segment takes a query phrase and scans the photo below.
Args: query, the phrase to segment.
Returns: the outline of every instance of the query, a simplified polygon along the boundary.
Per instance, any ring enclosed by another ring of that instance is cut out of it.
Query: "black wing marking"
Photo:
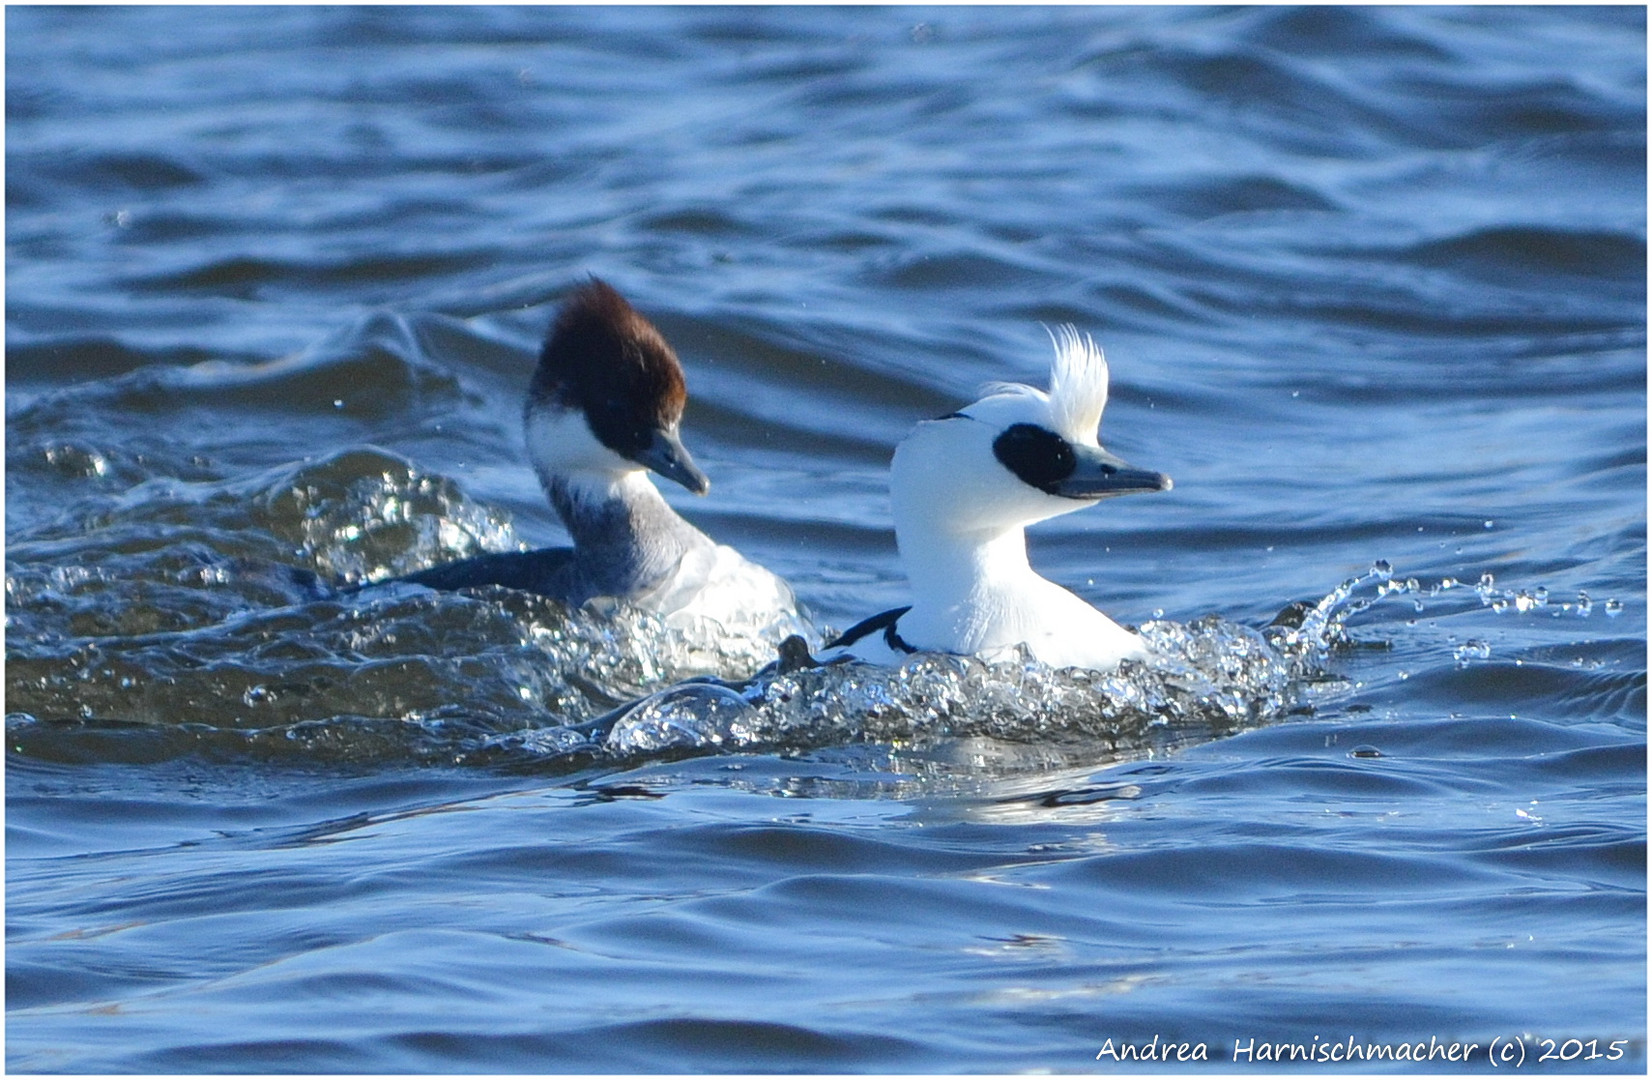
[[[878,630],[883,630],[886,643],[893,649],[909,653],[918,651],[901,639],[896,629],[896,623],[900,617],[910,610],[910,605],[883,612],[865,619],[851,627],[825,646],[827,649],[850,645]]]

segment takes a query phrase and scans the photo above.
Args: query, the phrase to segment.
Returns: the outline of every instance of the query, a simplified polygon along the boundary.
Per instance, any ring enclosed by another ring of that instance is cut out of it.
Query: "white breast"
[[[1033,658],[1049,666],[1111,670],[1123,659],[1145,657],[1148,651],[1140,639],[1071,592],[1029,571],[979,582],[970,594],[953,603],[919,603],[899,621],[898,632],[914,648],[976,655],[990,661],[1011,658],[1017,645],[1024,645]]]
[[[728,545],[710,545],[689,550],[678,565],[677,571],[646,592],[630,599],[631,603],[662,616],[669,625],[688,630],[707,619],[733,635],[769,637],[783,627],[788,634],[799,624],[795,597],[788,584],[768,570],[749,561]]]

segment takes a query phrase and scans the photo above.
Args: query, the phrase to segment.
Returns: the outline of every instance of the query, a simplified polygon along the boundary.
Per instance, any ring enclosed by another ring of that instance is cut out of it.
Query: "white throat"
[[[1051,666],[1111,670],[1121,659],[1143,657],[1147,652],[1141,640],[1073,593],[1039,575],[1028,563],[1024,530],[1018,526],[995,533],[949,533],[906,523],[896,531],[902,560],[912,584],[914,603],[900,620],[899,633],[911,646],[997,659],[1007,657],[1017,645],[1025,645],[1032,657]]]
[[[595,493],[609,487],[617,487],[633,478],[651,486],[645,476],[643,467],[623,457],[601,443],[592,432],[583,412],[552,406],[539,406],[528,409],[525,419],[525,433],[528,455],[543,485],[548,488],[554,482],[561,481]]]
[[[953,609],[980,605],[995,596],[1011,597],[1030,579],[1042,580],[1031,568],[1027,558],[1024,532],[1020,527],[964,533],[951,532],[914,521],[897,522],[897,543],[915,595],[926,608]]]

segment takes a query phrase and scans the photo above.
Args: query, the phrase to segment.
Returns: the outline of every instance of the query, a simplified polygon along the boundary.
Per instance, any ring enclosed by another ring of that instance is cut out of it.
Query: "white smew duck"
[[[891,497],[900,557],[912,586],[913,604],[865,619],[829,644],[858,659],[896,665],[913,652],[936,651],[1000,659],[1022,644],[1034,659],[1051,666],[1107,670],[1148,653],[1141,639],[1068,590],[1037,574],[1027,560],[1025,526],[1080,509],[1107,497],[1171,489],[1169,476],[1133,467],[1101,448],[1096,437],[1108,393],[1108,369],[1101,349],[1069,325],[1052,334],[1055,353],[1048,393],[1022,384],[991,384],[980,401],[939,419],[922,423],[898,446],[892,462]]]

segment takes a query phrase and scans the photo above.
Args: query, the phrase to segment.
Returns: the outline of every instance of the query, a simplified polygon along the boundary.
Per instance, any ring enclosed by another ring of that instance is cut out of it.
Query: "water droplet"
[[[1488,530],[1492,529],[1494,526],[1494,520],[1487,519],[1484,523],[1484,528]]]
[[[1472,660],[1489,660],[1491,655],[1491,648],[1488,642],[1476,639],[1470,639],[1453,650],[1454,659],[1459,667],[1467,666]]]
[[[1604,609],[1606,614],[1611,617],[1615,617],[1621,614],[1623,610],[1623,604],[1618,600],[1614,598],[1610,598],[1605,601]]]

